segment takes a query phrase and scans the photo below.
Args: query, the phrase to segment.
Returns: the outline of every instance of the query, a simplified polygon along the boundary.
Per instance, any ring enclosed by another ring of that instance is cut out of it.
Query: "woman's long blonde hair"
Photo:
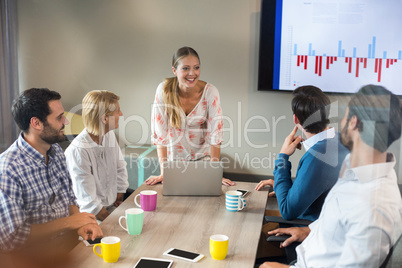
[[[174,128],[178,129],[181,125],[180,106],[179,92],[178,85],[178,80],[176,76],[174,77],[166,78],[164,82],[163,95],[163,99],[166,105],[166,109],[165,110],[170,120],[170,125]],[[200,59],[197,52],[193,48],[189,47],[182,47],[177,50],[174,54],[172,60],[172,67],[176,69],[181,59],[187,56],[191,55],[196,57],[200,63]]]

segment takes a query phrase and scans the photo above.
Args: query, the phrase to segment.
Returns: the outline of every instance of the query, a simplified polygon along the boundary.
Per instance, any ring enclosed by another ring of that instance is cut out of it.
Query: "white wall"
[[[70,110],[80,103],[86,92],[96,89],[108,89],[121,97],[120,104],[124,114],[120,122],[120,137],[124,137],[129,145],[141,142],[150,143],[150,110],[157,85],[166,77],[171,76],[171,57],[177,48],[186,45],[195,48],[201,57],[201,79],[214,84],[220,91],[223,111],[225,116],[225,143],[222,150],[222,155],[231,159],[228,171],[272,175],[274,158],[279,151],[285,137],[293,127],[290,107],[291,94],[287,93],[259,92],[257,88],[260,0],[63,0],[42,0],[38,1],[18,0],[19,33],[20,91],[32,87],[46,87],[61,92],[64,109]],[[342,118],[347,98],[330,97],[341,107],[336,112]],[[292,158],[294,173],[302,152],[297,152]],[[261,130],[244,134],[244,127]],[[400,143],[395,146],[399,157]]]

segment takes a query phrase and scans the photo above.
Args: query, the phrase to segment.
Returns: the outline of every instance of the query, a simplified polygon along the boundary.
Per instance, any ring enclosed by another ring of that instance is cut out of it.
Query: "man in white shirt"
[[[298,257],[293,267],[379,267],[385,259],[390,249],[402,233],[402,200],[397,184],[397,178],[394,170],[395,160],[394,156],[386,152],[389,146],[401,136],[401,104],[397,96],[380,86],[368,85],[359,90],[357,94],[352,97],[341,124],[342,129],[341,138],[343,144],[351,150],[351,154],[347,156],[342,167],[339,180],[327,196],[322,211],[318,220],[307,227],[281,228],[268,233],[272,235],[288,234],[292,236],[281,245],[285,247],[295,241],[304,242],[296,248]],[[266,262],[259,267],[290,267],[282,264]]]

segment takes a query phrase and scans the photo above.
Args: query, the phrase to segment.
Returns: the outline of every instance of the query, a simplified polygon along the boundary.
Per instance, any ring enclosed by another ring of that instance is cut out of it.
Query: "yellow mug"
[[[224,235],[212,235],[210,238],[210,253],[213,259],[218,260],[224,260],[228,252],[229,239],[228,236]]]
[[[94,245],[93,250],[95,254],[102,258],[105,262],[112,263],[117,262],[118,259],[120,255],[120,237],[110,236],[109,237],[105,237],[101,239],[101,243],[99,244]],[[99,254],[96,250],[97,246],[101,248],[101,254]]]

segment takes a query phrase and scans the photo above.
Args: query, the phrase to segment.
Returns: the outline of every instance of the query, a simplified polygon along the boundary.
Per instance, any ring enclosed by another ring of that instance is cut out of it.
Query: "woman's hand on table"
[[[158,175],[160,176],[150,176],[145,182],[145,184],[150,185],[154,185],[158,183],[162,183],[163,185],[163,175]]]
[[[224,178],[222,178],[222,184],[228,186],[234,186],[235,184],[236,183],[228,179]]]

